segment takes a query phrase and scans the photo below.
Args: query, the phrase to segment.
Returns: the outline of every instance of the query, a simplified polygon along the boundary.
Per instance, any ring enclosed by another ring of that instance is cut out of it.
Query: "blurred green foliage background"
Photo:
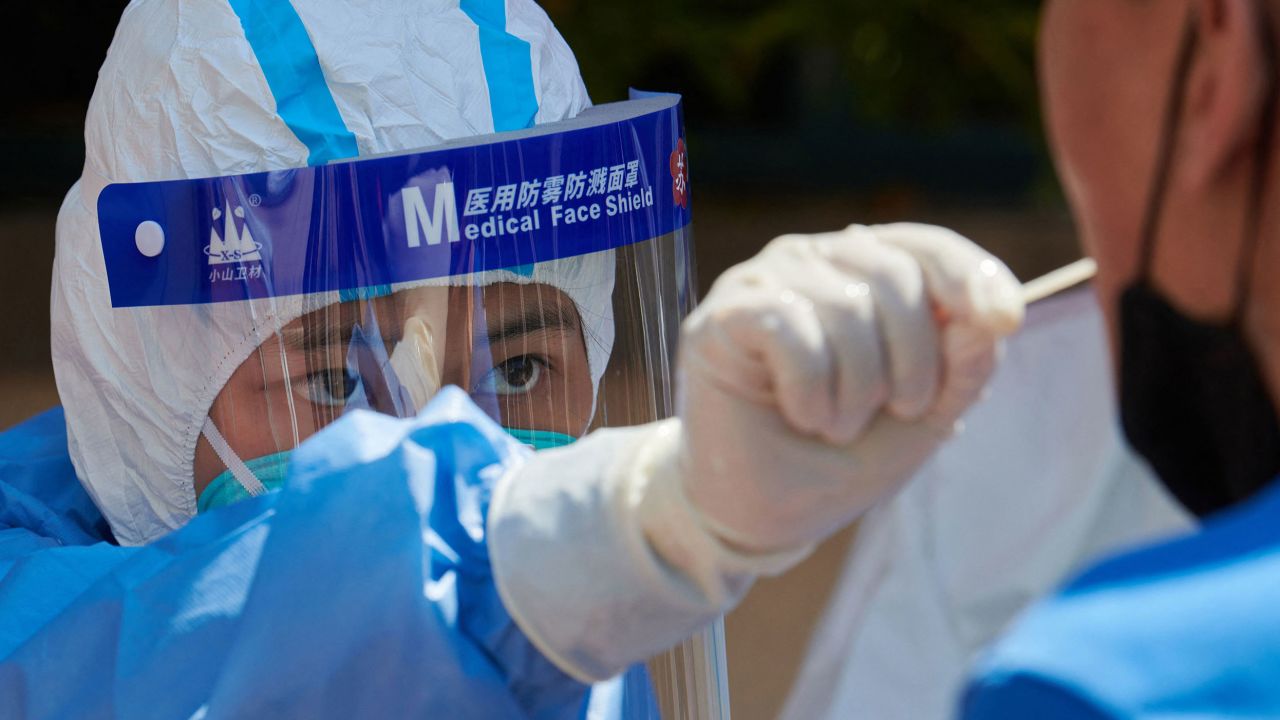
[[[578,55],[586,82],[598,101],[619,99],[629,83],[668,83],[680,86],[707,119],[792,121],[805,114],[840,111],[867,122],[884,122],[934,130],[977,120],[1035,126],[1037,104],[1033,71],[1033,51],[1040,3],[1034,0],[769,0],[653,0],[643,3],[595,2],[587,0],[546,0],[544,5]]]
[[[1039,2],[1033,0],[594,0],[540,0],[577,55],[589,89],[597,103],[624,98],[628,86],[683,92],[700,183],[713,185],[786,185],[800,189],[818,187],[874,192],[887,187],[934,195],[1022,198],[1044,190],[1049,176],[1039,138],[1033,56]],[[47,0],[9,5],[1,12],[9,27],[21,27],[33,43],[6,46],[8,66],[17,67],[0,114],[0,195],[57,196],[78,176],[83,112],[124,0]]]
[[[635,3],[545,0],[544,5],[576,53],[588,87],[597,103],[622,99],[628,86],[683,92],[700,182],[716,185],[784,184],[796,188],[843,188],[872,192],[895,187],[932,195],[1013,199],[1054,194],[1039,132],[1033,52],[1040,4],[1034,0],[708,0],[701,2],[663,0]]]

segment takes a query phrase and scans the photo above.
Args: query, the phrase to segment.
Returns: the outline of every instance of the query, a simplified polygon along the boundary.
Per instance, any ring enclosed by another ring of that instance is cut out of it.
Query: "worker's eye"
[[[508,395],[519,395],[529,393],[537,387],[546,368],[546,361],[530,355],[520,355],[497,364],[477,385],[476,391],[482,393],[490,393],[501,396]]]
[[[306,399],[313,404],[334,407],[344,406],[355,392],[360,383],[360,378],[345,368],[322,370],[308,374],[305,379],[305,385],[303,389]]]

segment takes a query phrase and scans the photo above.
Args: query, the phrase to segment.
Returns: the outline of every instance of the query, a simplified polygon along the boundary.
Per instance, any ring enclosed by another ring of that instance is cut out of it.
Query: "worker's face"
[[[1184,0],[1048,0],[1045,5],[1039,50],[1042,97],[1048,133],[1060,177],[1079,226],[1085,250],[1099,262],[1098,288],[1106,310],[1115,309],[1117,292],[1135,275],[1144,214],[1156,167],[1163,117],[1187,10]]]
[[[401,416],[415,413],[442,386],[455,385],[468,391],[479,406],[507,427],[549,431],[577,437],[584,433],[591,418],[593,389],[580,317],[570,298],[552,286],[503,283],[481,288],[421,288],[380,298],[333,305],[295,320],[266,342],[237,369],[214,402],[209,416],[241,459],[261,457],[292,448],[355,406]],[[202,437],[196,452],[195,476],[197,494],[225,468]]]

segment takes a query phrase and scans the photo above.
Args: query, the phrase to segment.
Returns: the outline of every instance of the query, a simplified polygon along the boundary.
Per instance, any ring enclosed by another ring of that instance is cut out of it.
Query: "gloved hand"
[[[928,458],[982,391],[995,365],[998,340],[1018,328],[1023,314],[1020,285],[1000,261],[953,232],[933,226],[902,224],[867,228],[858,225],[834,234],[779,237],[755,258],[728,271],[686,323],[680,353],[680,421],[670,423],[653,442],[660,444],[658,471],[669,483],[678,478],[688,499],[713,533],[742,551],[764,553],[801,549],[826,537],[896,490]]]
[[[898,488],[952,430],[961,414],[981,393],[995,362],[999,339],[1019,327],[1023,312],[1020,287],[1003,264],[965,239],[942,228],[903,224],[777,239],[755,258],[727,272],[685,325],[679,364],[681,397],[678,418],[639,427],[598,432],[570,447],[536,454],[517,474],[499,483],[489,515],[490,553],[501,597],[522,630],[558,666],[582,680],[600,680],[687,637],[736,603],[757,575],[781,572],[803,558],[813,545]]]

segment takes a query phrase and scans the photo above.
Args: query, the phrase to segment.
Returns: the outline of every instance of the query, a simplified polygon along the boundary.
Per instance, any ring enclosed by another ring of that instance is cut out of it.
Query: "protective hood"
[[[127,6],[102,69],[86,120],[86,162],[81,180],[69,191],[59,215],[52,295],[52,355],[59,391],[65,407],[71,457],[77,472],[122,544],[142,544],[186,523],[196,512],[192,457],[210,406],[230,375],[267,335],[323,304],[315,295],[246,303],[113,308],[99,229],[98,200],[107,185],[257,173],[432,147],[453,139],[523,128],[576,116],[590,104],[573,55],[541,9],[530,0],[326,2],[322,0],[197,2],[182,0],[139,0]],[[597,384],[612,347],[612,320],[591,309],[607,306],[613,283],[612,259],[597,255],[540,263],[529,272],[498,270],[472,284],[541,282],[562,289],[578,306],[590,335],[591,372]]]

